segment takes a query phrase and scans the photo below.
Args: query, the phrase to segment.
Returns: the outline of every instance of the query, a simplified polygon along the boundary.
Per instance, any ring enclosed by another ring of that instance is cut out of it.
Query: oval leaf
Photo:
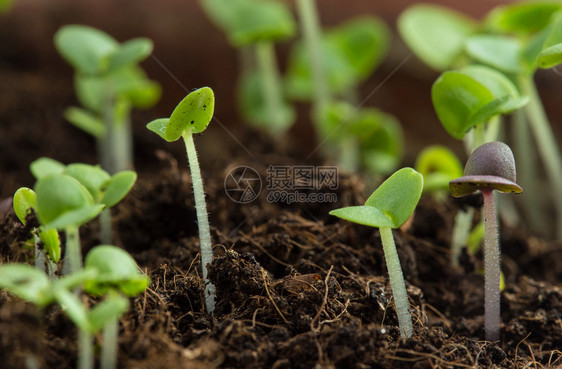
[[[535,33],[547,27],[551,20],[552,15],[562,9],[562,3],[554,1],[538,1],[530,2],[519,2],[503,6],[496,7],[487,17],[486,24],[493,30],[505,33],[515,33],[527,35]]]
[[[119,43],[106,33],[92,27],[81,25],[68,25],[61,28],[55,35],[54,39],[55,45],[60,54],[78,71],[85,74],[97,74],[105,72],[108,66],[108,56],[119,49]]]
[[[507,73],[519,74],[521,70],[520,60],[521,46],[517,40],[503,36],[493,35],[480,35],[470,37],[467,41],[465,47],[466,51],[471,57],[480,62]]]
[[[371,206],[353,206],[349,207],[346,207],[330,211],[329,214],[355,223],[380,228],[380,227],[391,228],[395,228],[395,224],[393,220],[378,209],[378,208]]]
[[[162,138],[167,141],[166,136],[166,128],[169,122],[169,118],[162,118],[154,120],[147,124],[146,128],[153,132],[157,134]]]
[[[110,181],[111,177],[102,167],[79,163],[70,164],[64,169],[64,174],[68,175],[79,181],[88,191],[96,203],[99,202],[101,196],[102,190],[106,184]]]
[[[547,36],[542,49],[537,56],[537,66],[544,69],[555,67],[562,62],[562,16],[553,21],[551,25],[548,36]]]
[[[33,175],[37,180],[51,174],[60,174],[65,170],[65,165],[55,160],[50,158],[42,157],[32,162],[30,166],[30,170]]]
[[[49,229],[47,230],[41,230],[39,233],[39,238],[43,243],[43,247],[47,253],[49,257],[53,262],[57,263],[60,261],[61,253],[60,240],[59,235],[56,229]]]
[[[192,133],[199,133],[205,130],[212,118],[214,111],[214,92],[208,87],[203,87],[192,92],[185,97],[177,106],[170,117],[169,122],[166,127],[165,136],[166,140],[171,141],[175,141],[181,137],[184,132],[188,130]]]
[[[402,13],[398,20],[398,29],[403,39],[419,58],[432,68],[442,71],[452,66],[463,50],[464,43],[468,36],[476,32],[477,28],[476,22],[462,14],[441,6],[421,4],[412,6]]]
[[[129,300],[121,295],[113,294],[93,308],[89,315],[89,320],[92,333],[95,333],[102,329],[107,323],[117,318],[129,309]]]
[[[44,306],[49,303],[48,292],[50,285],[49,279],[45,273],[27,264],[6,264],[0,266],[0,289],[7,289],[10,293],[39,306]]]
[[[20,221],[24,224],[26,223],[26,216],[30,213],[31,209],[36,208],[36,195],[34,191],[25,187],[23,187],[18,189],[14,195],[13,200],[13,207],[16,215]]]
[[[122,171],[112,176],[105,189],[101,201],[108,208],[113,206],[122,200],[129,192],[132,188],[137,178],[137,174],[133,171]]]
[[[423,176],[412,168],[402,168],[396,172],[380,185],[366,201],[364,206],[372,206],[378,209],[390,219],[393,224],[390,228],[398,228],[407,221],[412,214],[420,198],[423,188]]]
[[[105,135],[106,129],[103,121],[96,116],[85,110],[75,107],[70,107],[65,109],[63,114],[65,119],[80,129],[93,136],[97,138],[101,138]]]
[[[153,44],[151,40],[147,38],[136,38],[131,40],[124,42],[118,50],[109,56],[109,63],[108,70],[111,71],[124,67],[136,64],[145,59],[152,53],[153,48]]]

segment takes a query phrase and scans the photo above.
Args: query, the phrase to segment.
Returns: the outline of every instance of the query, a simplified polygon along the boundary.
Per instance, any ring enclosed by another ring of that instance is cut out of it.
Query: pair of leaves
[[[339,26],[325,32],[322,37],[321,50],[321,61],[327,86],[332,94],[341,94],[356,86],[370,76],[383,60],[387,53],[390,37],[390,33],[384,22],[378,18],[366,16],[348,21]],[[310,56],[305,44],[301,41],[295,44],[290,55],[285,83],[288,95],[294,99],[308,100],[312,98],[314,89],[313,84],[313,73],[311,69]]]
[[[351,104],[341,101],[333,101],[320,107],[315,118],[319,125],[320,136],[326,139],[333,139],[337,141],[331,146],[338,147],[340,152],[335,152],[334,155],[342,155],[344,150],[358,150],[358,157],[362,165],[370,172],[381,174],[389,173],[396,169],[402,159],[404,151],[404,142],[402,129],[397,119],[393,116],[374,108],[367,108],[355,109]],[[351,146],[347,145],[350,139],[355,143]]]
[[[330,214],[349,221],[356,223],[379,228],[398,228],[407,221],[413,213],[421,195],[423,188],[423,176],[412,168],[402,168],[396,172],[380,185],[367,200],[364,206],[355,206],[342,208],[331,211]]]
[[[432,99],[436,113],[442,124],[449,134],[455,138],[462,139],[467,132],[476,125],[487,121],[495,115],[511,112],[525,105],[528,101],[528,97],[520,97],[517,88],[509,79],[499,72],[484,66],[471,65],[455,71],[449,71],[442,74],[434,83],[432,89]]]
[[[230,43],[236,47],[241,47],[259,42],[272,42],[292,37],[296,31],[296,25],[293,16],[285,4],[281,2],[269,0],[201,0],[203,7],[209,16],[228,36]]]
[[[153,46],[151,40],[144,38],[136,38],[120,44],[108,34],[100,30],[88,26],[80,25],[67,25],[58,30],[54,38],[55,45],[60,54],[81,74],[94,75],[100,75],[133,65],[143,60],[152,52]]]
[[[176,107],[169,118],[163,118],[154,120],[147,124],[147,129],[151,130],[167,141],[172,142],[177,140],[186,133],[199,133],[205,130],[212,118],[214,111],[214,103],[215,105],[214,93],[210,87],[204,87],[193,91],[186,96]]]
[[[416,160],[415,168],[424,178],[424,192],[448,191],[450,181],[463,175],[463,168],[460,161],[452,151],[443,146],[434,145],[428,147],[421,151]]]

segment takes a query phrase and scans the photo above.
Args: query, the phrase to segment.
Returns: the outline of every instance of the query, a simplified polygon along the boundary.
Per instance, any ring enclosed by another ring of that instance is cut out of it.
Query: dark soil
[[[120,319],[119,368],[143,369],[174,368],[277,368],[558,368],[562,366],[562,242],[547,242],[519,227],[501,226],[502,267],[507,285],[502,293],[501,340],[494,343],[483,340],[483,283],[481,255],[462,254],[461,269],[449,265],[449,244],[454,215],[461,206],[480,205],[478,197],[463,201],[423,197],[410,224],[393,232],[406,281],[415,330],[412,338],[401,340],[378,230],[345,222],[327,214],[334,208],[362,204],[380,180],[340,174],[338,190],[321,190],[336,194],[337,202],[285,204],[268,202],[265,188],[255,201],[241,205],[229,199],[224,189],[226,174],[238,165],[252,166],[266,183],[268,165],[326,165],[320,155],[307,157],[314,144],[306,111],[300,111],[301,120],[284,140],[275,142],[258,132],[237,128],[227,119],[236,115],[231,96],[235,78],[235,52],[215,45],[223,36],[208,25],[193,1],[160,2],[156,10],[145,2],[127,12],[127,23],[119,27],[116,6],[108,1],[86,1],[93,12],[70,0],[58,0],[59,7],[47,7],[30,2],[0,25],[0,122],[0,262],[32,262],[32,251],[23,247],[32,224],[23,227],[10,209],[9,198],[19,186],[34,186],[28,163],[43,155],[65,162],[96,163],[94,140],[62,120],[62,109],[75,103],[70,70],[56,55],[51,44],[52,35],[61,23],[85,23],[101,27],[123,40],[150,32],[157,45],[155,54],[189,87],[216,86],[218,116],[243,145],[215,124],[195,140],[200,153],[215,254],[210,275],[217,288],[217,306],[212,317],[205,312],[196,220],[190,178],[182,145],[166,144],[143,128],[147,121],[167,114],[185,93],[155,63],[145,63],[150,76],[162,82],[165,95],[162,103],[150,112],[134,112],[135,156],[139,178],[132,192],[113,210],[116,244],[128,250],[152,279],[148,292],[131,300],[131,310]],[[0,369],[43,368],[74,369],[77,355],[76,329],[56,304],[42,311],[0,290]],[[406,129],[408,149],[406,165],[422,147],[449,139],[436,122],[429,100],[429,87],[435,76],[412,60],[368,103],[398,114]],[[96,221],[80,229],[84,253],[99,243]],[[365,88],[372,91],[405,55],[393,55]],[[194,48],[180,56],[173,47],[188,24],[193,38],[180,40]],[[556,118],[562,115],[556,99],[560,95],[546,94],[547,107]],[[182,9],[181,16],[166,18],[168,28],[155,26],[174,9]],[[364,12],[368,2],[356,1],[346,8]],[[341,15],[335,10],[324,13],[333,25]],[[208,47],[209,63],[193,57]],[[559,88],[556,79],[539,77],[539,82]],[[207,43],[200,41],[200,34],[208,36]],[[408,109],[400,103],[407,95]],[[382,8],[393,18],[398,13]]]

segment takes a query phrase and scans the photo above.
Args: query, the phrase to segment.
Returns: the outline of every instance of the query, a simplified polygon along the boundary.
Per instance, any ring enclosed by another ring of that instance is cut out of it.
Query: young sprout
[[[80,25],[67,25],[58,30],[54,38],[55,47],[75,70],[75,88],[78,99],[84,108],[72,107],[65,110],[64,115],[67,120],[97,139],[99,159],[103,168],[112,174],[133,167],[133,158],[130,113],[132,107],[147,108],[157,103],[161,93],[160,85],[146,78],[145,74],[138,64],[151,54],[153,46],[151,40],[144,38],[136,38],[120,44],[108,34],[91,27]]]
[[[497,190],[504,193],[521,193],[522,189],[516,182],[516,171],[514,158],[510,148],[506,144],[499,142],[491,142],[482,145],[475,149],[468,159],[464,171],[464,176],[450,181],[450,188],[451,194],[456,197],[466,196],[478,190],[482,193],[484,200],[485,241],[484,250],[485,284],[485,327],[486,339],[492,341],[498,340],[500,336],[500,254],[498,229],[493,191]]]
[[[215,287],[208,279],[208,266],[212,261],[212,246],[207,211],[204,195],[203,184],[193,138],[193,134],[202,132],[206,129],[212,118],[214,110],[214,92],[208,87],[203,87],[188,94],[177,106],[170,117],[155,120],[147,124],[147,128],[169,142],[175,141],[182,137],[185,143],[191,174],[198,223],[201,252],[201,262],[203,279],[205,284],[205,300],[207,311],[212,314],[215,304]]]
[[[284,99],[276,58],[274,43],[292,37],[297,30],[290,9],[282,2],[267,0],[200,0],[201,4],[209,16],[228,36],[229,42],[235,47],[240,49],[245,68],[241,77],[239,94],[241,110],[250,123],[264,128],[273,135],[285,132],[293,123],[295,119],[294,109]]]
[[[66,166],[58,161],[48,158],[40,158],[31,163],[31,170],[35,178],[39,179],[50,174],[65,174],[79,181],[88,191],[96,204],[103,204],[105,207],[100,216],[101,238],[103,242],[111,241],[112,237],[111,215],[110,209],[124,198],[132,188],[136,180],[137,176],[134,171],[126,170],[118,172],[112,176],[107,172],[98,166],[79,163],[70,164]]]
[[[47,263],[50,279],[56,279],[57,264],[60,259],[61,250],[60,245],[60,241],[58,233],[55,229],[44,230],[42,226],[32,231],[33,235],[33,242],[35,253],[35,265],[38,270],[45,271],[45,264]],[[27,222],[26,217],[37,207],[36,202],[36,195],[34,191],[26,187],[22,187],[15,192],[13,199],[13,207],[17,217],[24,225]],[[45,250],[48,258],[45,260],[45,254],[43,250]],[[43,249],[41,249],[41,241],[43,245]]]
[[[332,210],[330,214],[346,220],[365,225],[379,228],[386,262],[399,323],[401,337],[411,337],[413,328],[408,299],[403,275],[393,237],[392,229],[396,229],[406,222],[413,213],[421,195],[423,187],[423,176],[412,168],[401,168],[380,185],[367,200],[364,206],[353,206]]]
[[[138,295],[146,290],[150,283],[150,278],[140,272],[138,266],[130,255],[125,251],[117,247],[109,245],[101,245],[92,249],[85,258],[85,268],[96,270],[98,273],[96,277],[85,282],[84,287],[85,292],[95,296],[105,296],[109,299],[122,295],[133,297]],[[117,355],[118,316],[114,316],[103,324],[103,343],[101,353],[101,369],[112,369],[116,368]]]
[[[38,218],[45,230],[54,229],[66,231],[66,247],[65,262],[63,270],[64,274],[70,274],[81,269],[82,260],[79,236],[79,226],[88,222],[99,214],[105,205],[95,203],[93,198],[86,188],[77,180],[66,174],[50,174],[38,179],[34,189],[36,196],[36,209]]]

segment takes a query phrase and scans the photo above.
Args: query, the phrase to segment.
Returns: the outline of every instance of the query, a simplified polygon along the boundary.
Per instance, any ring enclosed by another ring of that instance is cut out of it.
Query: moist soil
[[[369,191],[363,178],[340,173],[338,189],[332,191],[337,197],[337,202],[282,204],[268,201],[265,189],[255,201],[243,205],[230,200],[224,189],[225,176],[235,165],[249,165],[267,179],[267,165],[298,165],[289,148],[284,156],[257,154],[251,159],[233,154],[203,170],[215,253],[209,276],[218,290],[214,315],[205,313],[196,220],[189,173],[184,162],[164,151],[155,151],[153,160],[159,164],[151,175],[141,175],[131,193],[113,210],[116,244],[126,248],[152,280],[149,290],[131,301],[131,309],[120,319],[119,368],[500,368],[559,367],[562,363],[562,332],[561,245],[529,236],[523,228],[500,227],[503,253],[502,265],[506,284],[501,296],[502,312],[501,341],[485,342],[483,328],[483,283],[481,255],[462,254],[460,267],[451,267],[448,248],[454,214],[463,206],[481,206],[478,196],[462,201],[423,197],[411,221],[394,234],[406,281],[414,323],[414,336],[401,340],[380,241],[376,229],[345,222],[327,215],[331,209],[363,203]],[[76,360],[76,328],[56,305],[42,310],[0,291],[0,368],[74,368]],[[9,210],[1,222],[0,250],[2,262],[30,262],[33,253],[22,246],[29,232]],[[92,222],[80,230],[84,252],[99,243],[97,222]],[[250,131],[245,137],[260,137],[259,142],[267,142],[267,137]],[[224,151],[237,149],[223,144]]]

